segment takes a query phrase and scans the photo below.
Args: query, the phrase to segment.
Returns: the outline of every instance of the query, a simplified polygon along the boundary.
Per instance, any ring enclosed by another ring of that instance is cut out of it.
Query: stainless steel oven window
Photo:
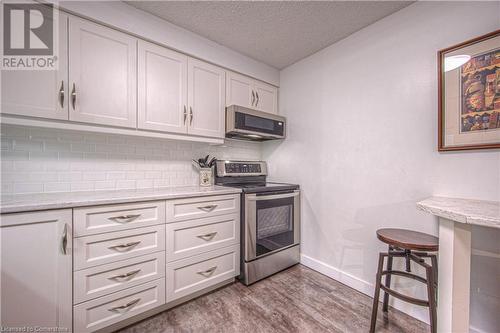
[[[252,194],[245,195],[245,246],[245,260],[252,260],[264,255],[269,254],[299,243],[300,235],[300,190],[289,193],[269,194],[260,195]]]

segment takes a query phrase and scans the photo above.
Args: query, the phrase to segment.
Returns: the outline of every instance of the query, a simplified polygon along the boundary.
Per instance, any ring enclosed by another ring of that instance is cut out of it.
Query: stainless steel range
[[[293,265],[299,263],[300,241],[300,194],[299,185],[280,183],[266,182],[267,166],[265,162],[245,161],[229,161],[217,160],[216,165],[216,184],[226,186],[242,188],[241,203],[241,272],[240,279],[244,284],[248,285]]]

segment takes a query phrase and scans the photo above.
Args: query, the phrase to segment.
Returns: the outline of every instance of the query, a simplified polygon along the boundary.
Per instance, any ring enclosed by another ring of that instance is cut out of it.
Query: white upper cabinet
[[[57,327],[66,332],[72,332],[72,214],[71,209],[26,213],[2,215],[0,225],[1,248],[0,255],[1,268],[0,327]]]
[[[224,138],[225,132],[225,70],[216,66],[191,58],[188,59],[188,107],[189,105],[188,133],[195,135],[220,138]]]
[[[58,59],[58,70],[2,70],[1,77],[1,112],[7,114],[64,120],[68,120],[68,92],[67,41],[68,17],[61,13],[59,16],[59,51],[57,55]]]
[[[226,106],[234,105],[238,105],[254,109],[265,112],[276,114],[278,113],[278,88],[263,82],[232,72],[227,72],[226,89]]]
[[[136,111],[137,79],[136,75],[137,63],[136,59],[137,39],[131,36],[91,22],[70,16],[69,25],[69,80],[70,84],[69,91],[69,119],[75,121],[104,125],[123,127],[136,127]]]
[[[256,97],[254,107],[256,109],[265,112],[276,114],[278,113],[278,89],[274,86],[258,81],[254,81],[254,89]]]
[[[247,107],[253,107],[255,100],[255,92],[253,92],[253,81],[251,78],[228,71],[226,75],[227,75],[226,84],[226,106],[235,105],[239,105]]]
[[[184,55],[145,41],[139,41],[138,48],[138,128],[143,129],[179,133],[187,133],[187,71],[188,57]]]

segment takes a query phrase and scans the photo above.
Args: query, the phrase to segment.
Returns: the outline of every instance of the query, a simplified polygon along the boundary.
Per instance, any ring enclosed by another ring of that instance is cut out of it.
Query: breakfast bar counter
[[[439,217],[439,259],[438,290],[438,332],[469,332],[470,283],[471,261],[471,226],[476,225],[493,228],[500,228],[500,201],[487,201],[439,197],[432,197],[417,203],[419,209]]]

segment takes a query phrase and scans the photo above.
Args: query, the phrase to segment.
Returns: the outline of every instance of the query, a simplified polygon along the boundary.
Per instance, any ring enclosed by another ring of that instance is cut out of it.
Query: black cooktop
[[[283,183],[269,182],[257,182],[253,183],[249,182],[247,183],[229,183],[219,184],[219,185],[238,188],[241,188],[244,193],[270,192],[279,191],[289,191],[298,189],[299,185]]]

